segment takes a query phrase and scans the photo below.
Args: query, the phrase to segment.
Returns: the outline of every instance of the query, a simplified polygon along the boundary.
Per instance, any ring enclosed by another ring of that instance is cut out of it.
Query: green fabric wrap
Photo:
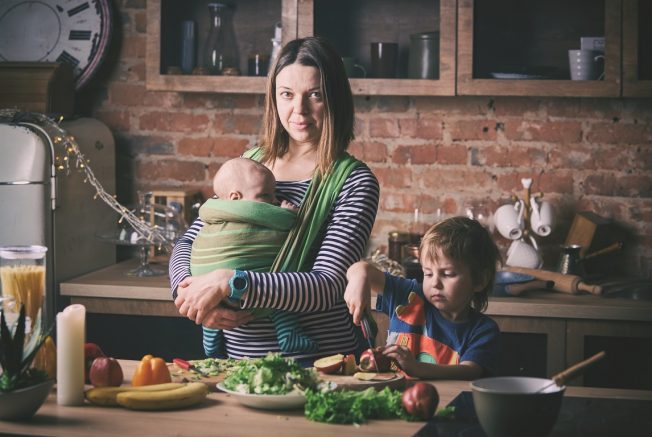
[[[291,230],[289,235],[269,271],[273,272],[306,271],[310,270],[319,247],[315,245],[317,239],[328,218],[338,196],[345,182],[353,170],[363,163],[346,153],[336,160],[331,169],[323,178],[316,171],[312,178],[306,194],[301,204],[298,214],[298,225]],[[243,156],[259,161],[263,155],[263,150],[259,148],[253,148],[244,153]]]
[[[200,207],[199,216],[205,223],[193,243],[191,254],[191,275],[200,275],[220,268],[257,271],[269,271],[287,237],[289,232],[296,224],[297,214],[290,210],[266,203],[253,201],[209,199]]]

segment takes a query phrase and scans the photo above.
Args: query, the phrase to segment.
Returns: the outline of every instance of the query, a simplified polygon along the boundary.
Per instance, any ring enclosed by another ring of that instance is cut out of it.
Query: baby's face
[[[260,177],[256,176],[254,182],[247,187],[244,187],[241,191],[243,196],[243,200],[255,201],[273,204],[278,204],[277,200],[275,196],[275,180],[271,177],[260,175]]]

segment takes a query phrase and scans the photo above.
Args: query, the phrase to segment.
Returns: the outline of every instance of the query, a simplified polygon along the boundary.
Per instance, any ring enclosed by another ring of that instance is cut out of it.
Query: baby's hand
[[[288,209],[294,212],[298,212],[299,208],[298,208],[293,204],[290,202],[286,200],[282,200],[280,206],[283,208]]]

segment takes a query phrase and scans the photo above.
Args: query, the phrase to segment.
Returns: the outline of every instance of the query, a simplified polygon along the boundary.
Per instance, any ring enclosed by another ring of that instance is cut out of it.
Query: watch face
[[[73,68],[77,89],[81,88],[96,71],[105,55],[111,31],[111,13],[109,0],[0,0],[0,61],[17,62],[66,62]]]

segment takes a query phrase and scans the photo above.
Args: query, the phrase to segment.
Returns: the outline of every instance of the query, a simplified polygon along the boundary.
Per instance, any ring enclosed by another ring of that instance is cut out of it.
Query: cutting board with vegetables
[[[216,384],[224,380],[226,372],[226,367],[225,360],[206,360],[188,361],[175,359],[172,363],[168,364],[171,376],[173,382],[201,382],[206,384],[211,391],[217,391]],[[198,364],[196,369],[190,368],[184,363],[189,363]]]
[[[376,373],[377,376],[374,379],[364,380],[352,375],[332,374],[326,374],[320,373],[320,378],[326,381],[333,382],[337,384],[338,389],[363,390],[372,387],[379,390],[385,387],[388,387],[400,390],[404,389],[406,383],[406,379],[402,374],[393,372],[385,372],[383,373]],[[368,373],[369,377],[371,377],[372,373]]]

